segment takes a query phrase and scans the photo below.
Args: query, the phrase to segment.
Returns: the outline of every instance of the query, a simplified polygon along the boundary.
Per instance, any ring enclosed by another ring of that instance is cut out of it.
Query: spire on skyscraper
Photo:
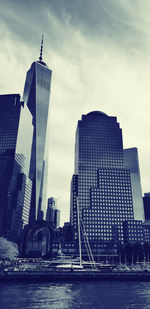
[[[42,58],[43,54],[43,45],[44,37],[44,33],[42,36],[41,45],[40,52],[39,61],[36,61],[39,63],[47,67],[48,69],[48,67],[44,61],[43,60],[43,56]]]
[[[42,62],[43,58],[42,59],[43,49],[43,43],[44,35],[43,33],[41,43],[40,54],[39,61]]]
[[[47,203],[46,199],[47,193],[47,171],[48,161],[46,156],[47,152],[48,143],[47,134],[47,127],[49,107],[50,88],[51,82],[51,78],[52,72],[43,61],[42,57],[43,49],[43,39],[44,35],[42,35],[41,46],[39,60],[32,63],[31,67],[27,73],[24,91],[23,99],[29,110],[32,116],[33,131],[32,140],[32,145],[30,161],[29,174],[29,178],[31,179],[32,183],[31,203],[29,219],[29,223],[33,223],[39,213],[41,216],[41,211]]]

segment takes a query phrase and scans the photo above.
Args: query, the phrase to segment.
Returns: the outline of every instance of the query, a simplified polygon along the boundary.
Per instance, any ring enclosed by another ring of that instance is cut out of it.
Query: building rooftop
[[[101,111],[91,111],[93,112],[89,112],[86,116],[93,116],[91,115],[95,116],[106,117],[108,117],[108,115]]]

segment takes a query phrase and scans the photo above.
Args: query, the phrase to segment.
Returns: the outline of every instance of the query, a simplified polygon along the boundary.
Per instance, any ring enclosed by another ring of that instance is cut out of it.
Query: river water
[[[86,309],[150,309],[150,282],[79,282],[77,281],[72,283],[23,283],[0,283],[0,309],[75,309],[79,308]]]

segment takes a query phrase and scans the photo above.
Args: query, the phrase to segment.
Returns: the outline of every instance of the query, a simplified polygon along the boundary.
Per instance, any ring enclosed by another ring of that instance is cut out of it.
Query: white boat
[[[58,268],[61,269],[59,268],[66,269],[83,269],[83,266],[74,264],[60,264],[62,265],[57,265],[56,268]]]

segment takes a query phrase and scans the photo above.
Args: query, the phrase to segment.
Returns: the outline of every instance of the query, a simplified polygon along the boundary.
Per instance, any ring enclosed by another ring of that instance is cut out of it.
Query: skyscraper
[[[25,174],[25,158],[23,153],[17,153],[18,134],[19,130],[21,115],[23,113],[24,105],[22,101],[20,101],[20,94],[11,94],[9,95],[1,95],[0,98],[0,234],[7,237],[12,240],[16,241],[19,236],[19,231],[24,225],[28,223],[28,219],[26,216],[22,216],[23,211],[25,213],[29,212],[30,204],[30,198],[27,191],[31,191],[31,182]],[[24,199],[26,196],[26,201],[24,204]]]
[[[20,100],[20,96],[17,94],[13,95],[1,95],[0,98],[0,235],[3,235],[4,231],[6,231],[7,225],[8,201],[8,190],[13,169],[13,161],[14,159],[17,140],[17,137],[19,122],[21,105]]]
[[[48,138],[47,131],[48,121],[49,101],[51,78],[52,71],[48,69],[47,65],[42,61],[43,37],[42,39],[41,50],[39,60],[33,63],[27,74],[25,84],[23,97],[24,101],[20,101],[20,95],[17,94],[0,96],[0,235],[3,235],[14,241],[17,241],[25,224],[31,223],[38,219],[42,218],[42,207],[46,210],[47,203],[46,199],[48,162]]]
[[[134,147],[134,148],[125,149],[124,152],[124,161],[125,165],[124,166],[125,168],[130,170],[131,181],[132,191],[133,206],[134,212],[134,219],[136,220],[140,220],[144,221],[144,211],[142,193],[141,182],[140,178],[140,174],[138,158],[138,152],[137,148]]]
[[[144,206],[145,219],[146,221],[150,221],[150,193],[145,193],[143,198]]]
[[[116,117],[112,117],[98,111],[94,111],[82,116],[82,119],[78,123],[76,134],[75,153],[75,172],[72,179],[71,190],[71,201],[70,220],[75,229],[75,238],[77,238],[77,198],[81,218],[84,223],[85,229],[89,240],[110,241],[116,239],[116,237],[123,242],[123,220],[134,220],[130,170],[124,167],[124,159],[122,137],[122,132],[117,121]]]
[[[55,228],[59,228],[60,226],[60,210],[57,209],[57,202],[55,198],[51,197],[49,198],[48,199],[47,209],[46,216],[46,221]]]
[[[23,98],[25,103],[29,109],[32,116],[33,134],[31,156],[29,171],[29,177],[32,181],[33,185],[32,190],[31,204],[30,213],[30,223],[33,223],[35,219],[40,219],[42,216],[42,209],[46,210],[47,203],[46,199],[47,185],[48,157],[48,138],[47,131],[48,121],[49,105],[50,89],[52,72],[45,63],[42,59],[43,39],[42,37],[41,51],[39,61],[33,62],[30,69],[27,72],[24,90]]]

